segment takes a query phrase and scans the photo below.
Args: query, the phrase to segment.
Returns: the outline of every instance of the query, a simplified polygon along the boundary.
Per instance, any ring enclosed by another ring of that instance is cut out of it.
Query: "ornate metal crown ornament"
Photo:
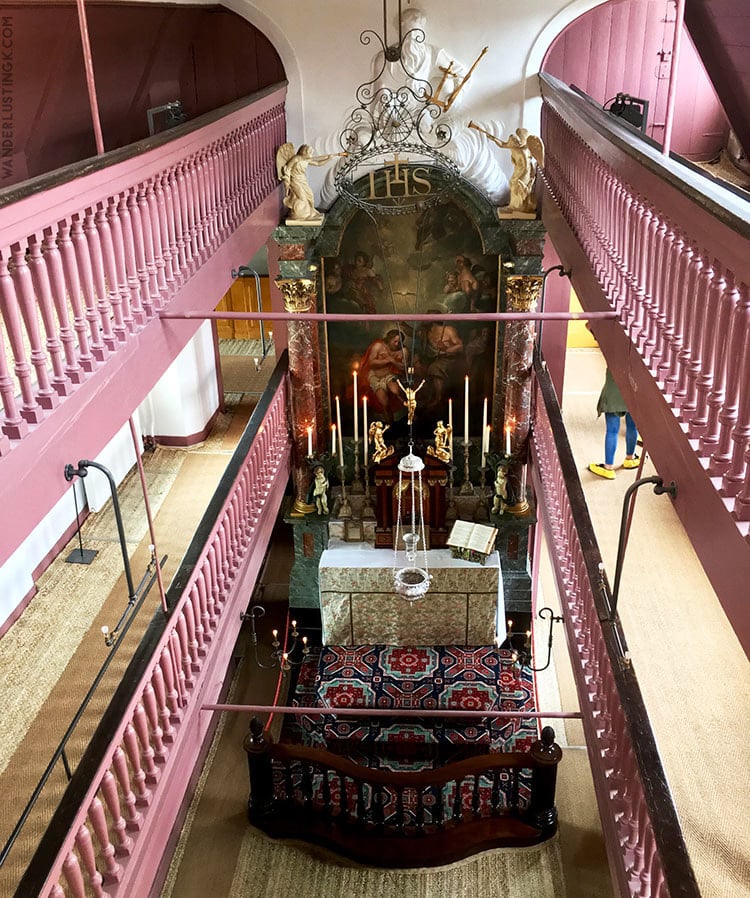
[[[404,214],[436,204],[460,179],[459,167],[440,150],[452,140],[451,127],[440,118],[449,105],[434,94],[431,83],[410,70],[405,59],[410,49],[425,43],[425,32],[417,27],[402,31],[402,3],[398,0],[398,42],[389,46],[387,34],[387,0],[383,12],[383,36],[372,30],[362,31],[359,41],[366,46],[377,41],[381,48],[376,54],[376,73],[372,79],[359,85],[355,93],[357,103],[339,136],[339,141],[347,156],[336,172],[334,184],[338,193],[359,207],[386,214]],[[385,82],[394,80],[394,74],[406,82],[396,87]]]

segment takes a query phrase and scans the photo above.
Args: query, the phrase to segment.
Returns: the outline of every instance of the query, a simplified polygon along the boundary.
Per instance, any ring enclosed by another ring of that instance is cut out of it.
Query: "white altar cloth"
[[[427,566],[433,580],[425,597],[409,602],[393,590],[394,570],[408,565],[405,553],[332,540],[320,558],[319,575],[323,643],[329,645],[490,645],[505,635],[505,614],[499,553],[489,555],[485,566],[452,557],[449,549],[436,549],[427,551]],[[416,566],[424,567],[425,553],[417,554]]]

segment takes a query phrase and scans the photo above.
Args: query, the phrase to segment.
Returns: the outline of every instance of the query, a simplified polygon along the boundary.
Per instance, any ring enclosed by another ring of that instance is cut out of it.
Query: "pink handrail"
[[[544,141],[555,152],[549,154],[543,175],[549,190],[589,260],[589,264],[627,335],[662,391],[718,486],[719,492],[737,522],[750,521],[750,253],[750,215],[747,202],[674,161],[662,157],[647,141],[633,139],[621,125],[607,125],[613,131],[605,135],[596,107],[549,76],[542,76]]]
[[[287,380],[283,378],[271,400],[258,431],[200,552],[136,690],[133,694],[45,882],[35,893],[44,898],[68,894],[75,898],[100,896],[146,898],[170,837],[162,821],[174,818],[187,790],[198,750],[210,727],[210,718],[200,712],[207,699],[216,701],[241,623],[240,613],[247,603],[247,593],[257,577],[285,490],[291,447],[287,417]],[[97,845],[104,862],[101,872],[97,872]]]
[[[127,149],[43,177],[6,193],[20,198],[4,207],[0,219],[0,317],[7,340],[0,339],[0,456],[8,453],[27,434],[29,425],[41,422],[77,385],[92,377],[106,360],[126,345],[162,310],[166,310],[177,291],[260,204],[278,188],[275,166],[275,149],[285,138],[284,87],[266,91],[175,130],[174,140],[149,140]]]

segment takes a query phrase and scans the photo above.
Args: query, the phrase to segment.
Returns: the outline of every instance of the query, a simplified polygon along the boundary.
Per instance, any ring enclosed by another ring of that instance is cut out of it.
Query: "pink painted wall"
[[[647,134],[660,143],[663,135],[674,29],[675,7],[673,0],[612,0],[583,15],[572,23],[554,40],[541,68],[568,84],[574,84],[603,105],[620,92],[650,100]],[[714,158],[725,144],[728,128],[726,117],[703,65],[686,33],[682,42],[671,149],[691,160],[702,161]]]
[[[182,7],[174,5],[108,3],[86,5],[105,151],[117,148],[148,136],[147,109],[179,98],[190,119],[285,78],[283,67],[276,51],[262,34],[234,13],[217,7]],[[75,5],[4,5],[0,13],[1,40],[9,42],[11,70],[0,108],[3,131],[0,146],[0,188],[96,154]]]

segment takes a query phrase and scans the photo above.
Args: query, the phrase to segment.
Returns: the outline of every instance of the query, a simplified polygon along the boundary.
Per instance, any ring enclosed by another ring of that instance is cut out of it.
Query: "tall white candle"
[[[312,440],[312,426],[307,426],[307,454],[309,458],[313,455]]]
[[[365,467],[367,466],[368,460],[368,441],[369,437],[368,432],[368,417],[367,396],[364,394],[362,399],[363,405],[363,458]]]
[[[452,398],[448,398],[448,424],[450,436],[449,439],[449,449],[451,460],[453,457],[453,402]]]
[[[485,467],[486,460],[486,456],[489,450],[490,425],[485,425],[482,437],[482,444],[481,467]]]
[[[353,372],[353,407],[354,423],[353,428],[355,441],[359,439],[358,416],[358,403],[359,399],[358,394],[358,374],[356,368]]]
[[[484,397],[483,406],[482,424],[481,435],[481,444],[484,448],[485,433],[487,426],[488,402],[487,397]]]
[[[340,466],[343,468],[344,464],[343,455],[343,446],[341,422],[340,400],[338,395],[335,398],[337,422],[339,457]]]
[[[336,453],[336,424],[331,424],[331,456],[334,457]]]
[[[468,444],[469,438],[469,376],[465,375],[465,392],[464,437],[464,442]]]

